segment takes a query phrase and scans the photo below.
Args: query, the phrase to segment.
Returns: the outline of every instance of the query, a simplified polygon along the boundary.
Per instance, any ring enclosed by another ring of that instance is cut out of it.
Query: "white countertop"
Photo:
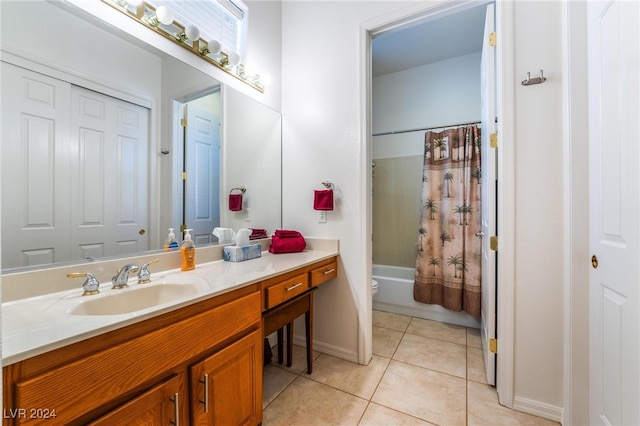
[[[129,282],[131,287],[121,290],[111,290],[111,283],[104,283],[100,285],[101,294],[92,296],[83,296],[80,288],[2,303],[2,357],[3,365],[8,365],[43,353],[157,316],[165,313],[242,287],[338,255],[338,250],[309,250],[300,253],[280,254],[275,255],[265,251],[260,258],[239,262],[227,262],[220,260],[202,264],[192,271],[183,272],[178,269],[152,273],[152,282],[144,285],[151,286],[155,283],[197,283],[199,291],[195,295],[131,313],[112,315],[70,315],[69,310],[86,300],[108,296],[114,291],[122,292],[133,291],[138,284],[134,273]]]

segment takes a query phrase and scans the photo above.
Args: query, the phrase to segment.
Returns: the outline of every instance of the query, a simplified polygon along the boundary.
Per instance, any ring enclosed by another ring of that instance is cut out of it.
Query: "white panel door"
[[[2,102],[2,154],[1,167],[3,175],[2,184],[2,268],[9,268],[50,263],[69,259],[69,216],[58,212],[68,211],[70,202],[69,188],[69,84],[1,61],[0,65]]]
[[[213,242],[212,230],[220,225],[220,159],[220,131],[217,118],[213,113],[189,103],[187,107],[186,150],[186,168],[188,172],[185,202],[185,223],[187,227],[193,229],[192,236],[196,246]]]
[[[496,338],[496,252],[491,250],[489,246],[490,237],[496,235],[496,149],[489,147],[490,134],[495,132],[495,119],[496,115],[495,98],[495,47],[489,45],[489,34],[493,32],[495,27],[494,14],[494,6],[488,4],[486,14],[481,65],[482,129],[482,271],[482,283],[481,334],[487,382],[492,385],[496,385],[496,354],[489,350],[489,340]]]
[[[590,169],[590,245],[593,254],[589,288],[590,306],[590,423],[594,425],[640,425],[640,172],[640,133],[637,126],[640,121],[640,2],[619,0],[606,2],[588,2],[589,145]]]
[[[147,109],[121,100],[78,87],[72,86],[72,122],[71,129],[73,145],[72,184],[72,198],[71,220],[73,229],[72,247],[74,258],[101,257],[133,253],[148,250],[148,144],[149,113]]]

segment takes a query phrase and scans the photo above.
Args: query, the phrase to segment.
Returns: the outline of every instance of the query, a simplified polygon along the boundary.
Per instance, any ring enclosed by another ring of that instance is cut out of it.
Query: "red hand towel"
[[[314,190],[314,210],[322,210],[329,211],[333,210],[334,206],[333,190],[329,189],[325,190]]]
[[[229,210],[232,211],[241,211],[242,209],[242,203],[243,199],[242,194],[229,194]]]

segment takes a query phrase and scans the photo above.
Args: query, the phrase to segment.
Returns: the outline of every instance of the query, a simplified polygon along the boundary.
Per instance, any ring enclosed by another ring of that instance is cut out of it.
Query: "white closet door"
[[[2,100],[1,167],[3,176],[2,183],[2,268],[9,268],[45,264],[69,259],[69,241],[70,229],[69,216],[59,212],[68,212],[70,203],[69,182],[70,165],[69,136],[69,84],[65,82],[6,63],[0,62]]]
[[[133,253],[148,250],[148,142],[149,113],[147,109],[124,101],[78,87],[72,86],[72,118],[71,125],[73,158],[74,162],[71,188],[73,194],[71,214],[72,232],[72,253],[75,258],[98,257]]]
[[[640,115],[640,4],[636,1],[617,0],[604,2],[587,1],[588,28],[590,202],[590,247],[593,254],[589,288],[590,346],[590,424],[595,425],[640,425],[640,166],[640,134],[638,130]]]

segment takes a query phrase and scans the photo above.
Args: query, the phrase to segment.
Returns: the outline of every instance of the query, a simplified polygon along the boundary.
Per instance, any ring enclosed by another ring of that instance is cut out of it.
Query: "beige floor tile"
[[[372,314],[372,318],[373,326],[386,328],[402,332],[406,331],[407,327],[410,322],[412,317],[388,312],[383,311],[373,310]]]
[[[433,424],[400,412],[374,403],[370,403],[367,408],[363,417],[358,426],[389,426],[393,425],[412,426],[427,426]]]
[[[456,377],[392,360],[380,383],[371,401],[436,424],[464,425],[466,420],[466,381]]]
[[[509,409],[499,405],[496,389],[489,385],[468,381],[468,425],[536,425],[546,426],[549,425],[559,425],[557,423],[534,416]]]
[[[280,393],[298,377],[298,375],[272,365],[265,365],[263,372],[263,408],[273,401]]]
[[[466,327],[443,323],[436,321],[421,319],[413,317],[406,331],[408,333],[433,338],[463,345],[466,345],[467,335]]]
[[[293,358],[291,367],[286,367],[286,343],[283,352],[283,363],[278,365],[277,345],[272,347],[272,360],[271,365],[279,367],[292,373],[299,374],[303,372],[306,374],[307,365],[306,358],[306,347],[293,344]],[[319,352],[313,351],[311,359],[315,361],[320,354]]]
[[[480,329],[476,328],[467,328],[467,346],[478,348],[482,348],[481,338],[481,334]]]
[[[313,374],[307,377],[318,382],[366,399],[370,399],[379,383],[390,361],[389,359],[374,355],[368,365],[362,365],[323,354],[314,362],[313,370]]]
[[[270,404],[263,414],[263,426],[271,426],[282,425],[286,426],[303,425],[356,425],[361,418],[367,406],[367,401],[357,397],[306,378],[301,375]]]
[[[409,334],[405,334],[392,359],[402,362],[456,376],[462,378],[466,378],[466,346],[440,340]]]
[[[402,332],[386,328],[378,327],[375,326],[372,328],[373,340],[372,344],[373,348],[373,354],[389,358],[391,358],[395,352],[401,340],[404,333]]]
[[[467,379],[473,381],[485,384],[487,384],[486,375],[486,371],[483,354],[483,350],[478,348],[472,347],[467,347]]]

